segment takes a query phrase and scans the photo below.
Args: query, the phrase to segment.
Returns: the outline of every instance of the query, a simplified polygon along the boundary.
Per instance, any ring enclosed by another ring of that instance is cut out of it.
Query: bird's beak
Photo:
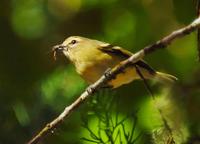
[[[54,59],[56,60],[57,54],[62,53],[63,53],[64,50],[67,50],[67,46],[59,45],[55,45],[57,46],[54,46],[52,50]]]

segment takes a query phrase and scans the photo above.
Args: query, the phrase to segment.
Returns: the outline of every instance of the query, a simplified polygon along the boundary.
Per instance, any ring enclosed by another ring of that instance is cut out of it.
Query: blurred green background
[[[78,97],[87,85],[85,83],[75,71],[73,66],[62,56],[56,61],[53,60],[51,50],[52,46],[59,44],[67,37],[73,35],[79,35],[104,41],[121,46],[133,52],[135,52],[147,45],[152,43],[173,31],[191,22],[195,17],[195,1],[191,0],[1,0],[0,3],[0,75],[0,144],[17,144],[26,142],[48,122],[54,118],[69,104]],[[178,77],[179,81],[171,87],[158,84],[150,84],[173,131],[174,138],[177,143],[186,143],[198,141],[200,137],[200,70],[197,55],[197,43],[196,32],[173,42],[168,49],[156,52],[144,58],[153,66],[158,70],[172,74]],[[164,143],[156,137],[156,133],[160,137],[165,137],[158,133],[162,126],[162,121],[149,95],[141,81],[137,81],[99,95],[108,96],[113,95],[118,98],[118,111],[119,115],[124,116],[130,112],[134,112],[137,117],[137,128],[135,133],[141,133],[142,137],[135,143]],[[94,110],[98,103],[88,109],[89,103],[86,103],[75,112],[54,132],[53,136],[48,136],[41,143],[53,144],[57,143],[64,144],[62,143],[76,144],[89,142],[81,140],[81,137],[90,138],[88,131],[81,126],[83,121],[81,117]],[[95,112],[88,122],[92,126],[91,130],[95,131],[99,128],[95,124]],[[126,124],[127,129],[132,129]],[[102,108],[100,112],[106,112]]]

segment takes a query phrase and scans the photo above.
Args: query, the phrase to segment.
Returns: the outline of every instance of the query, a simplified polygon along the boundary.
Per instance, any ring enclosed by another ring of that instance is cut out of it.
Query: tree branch
[[[158,41],[154,44],[147,46],[136,53],[129,58],[127,60],[123,61],[110,71],[109,75],[104,75],[98,80],[93,84],[88,87],[81,95],[81,96],[70,105],[66,107],[64,111],[56,118],[51,122],[47,124],[44,128],[29,141],[28,144],[35,144],[37,143],[48,134],[52,133],[53,130],[58,127],[59,123],[60,124],[75,110],[87,99],[98,90],[106,83],[118,74],[120,73],[127,67],[131,64],[136,62],[141,59],[146,55],[151,53],[159,49],[162,49],[167,47],[172,41],[176,39],[184,36],[194,31],[200,27],[200,18],[196,18],[191,24],[175,31],[170,34],[162,39]]]

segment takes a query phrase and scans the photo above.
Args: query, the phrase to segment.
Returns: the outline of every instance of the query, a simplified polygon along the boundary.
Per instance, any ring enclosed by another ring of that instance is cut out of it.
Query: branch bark
[[[67,106],[61,114],[51,122],[47,124],[44,128],[29,141],[28,144],[35,144],[37,143],[48,134],[51,134],[54,129],[58,127],[58,125],[62,123],[68,116],[82,104],[93,94],[99,90],[101,86],[102,86],[118,74],[122,72],[127,67],[131,64],[136,62],[141,59],[146,55],[151,53],[159,49],[161,49],[165,48],[174,40],[178,38],[180,38],[187,35],[196,30],[200,27],[200,18],[197,18],[190,24],[184,27],[173,32],[162,39],[158,41],[154,44],[147,46],[136,53],[126,60],[120,63],[114,68],[109,72],[109,75],[104,75],[97,81],[93,84],[88,87],[81,95],[79,98],[74,101],[71,105]]]

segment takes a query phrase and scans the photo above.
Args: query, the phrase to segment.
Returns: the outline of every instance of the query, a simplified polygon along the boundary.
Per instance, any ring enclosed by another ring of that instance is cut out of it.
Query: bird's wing
[[[129,51],[124,49],[122,49],[122,48],[118,46],[114,46],[110,44],[106,43],[101,43],[103,44],[99,47],[99,51],[100,50],[108,54],[117,56],[121,58],[123,59],[121,60],[124,60],[128,58],[132,55],[134,54]],[[135,63],[135,64],[142,68],[143,68],[149,71],[149,73],[154,74],[155,72],[155,70],[144,61],[142,60],[140,60]]]
[[[102,45],[99,47],[99,51],[100,49],[101,51],[112,55],[117,56],[125,60],[126,59],[130,57],[132,55],[134,55],[132,53],[127,50],[123,49],[122,48],[118,46],[114,46],[110,44],[104,43],[104,45]]]

